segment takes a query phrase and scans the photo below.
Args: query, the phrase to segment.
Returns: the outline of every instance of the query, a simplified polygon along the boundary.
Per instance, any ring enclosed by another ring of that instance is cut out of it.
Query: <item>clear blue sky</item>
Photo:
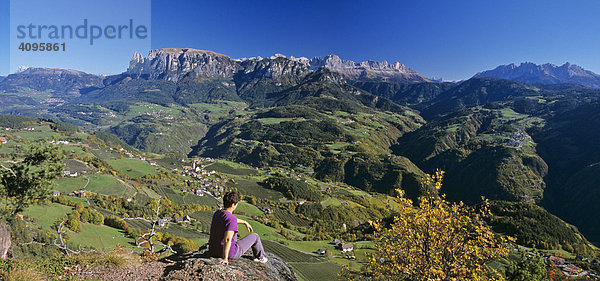
[[[600,0],[568,1],[545,0],[533,1],[489,1],[485,0],[471,1],[298,1],[201,1],[152,0],[152,48],[185,47],[211,50],[234,57],[269,56],[275,53],[305,57],[322,56],[332,53],[338,54],[342,59],[399,61],[428,77],[441,77],[452,80],[469,78],[478,71],[489,69],[501,64],[524,62],[563,64],[568,61],[600,74]],[[0,0],[0,75],[8,72],[8,0]],[[114,73],[125,71],[128,62],[101,62],[114,64]],[[98,63],[91,60],[82,63]]]
[[[104,0],[100,1],[78,0],[12,0],[10,4],[10,61],[9,72],[15,72],[22,66],[67,68],[80,70],[86,72],[100,74],[112,74],[122,72],[127,66],[130,59],[135,52],[148,53],[151,49],[151,0]],[[23,51],[18,48],[23,43],[50,43],[50,47],[55,41],[57,51]],[[128,31],[140,26],[146,31],[141,38],[135,37]],[[71,27],[73,39],[67,29],[63,36],[61,31],[63,26]],[[55,26],[56,31],[53,36],[49,31],[45,32],[48,26]],[[112,39],[101,36],[105,29]],[[64,50],[60,45],[64,43]]]

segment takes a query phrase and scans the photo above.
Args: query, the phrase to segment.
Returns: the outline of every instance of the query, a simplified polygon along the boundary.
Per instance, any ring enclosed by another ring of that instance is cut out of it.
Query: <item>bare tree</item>
[[[45,243],[34,241],[24,243],[20,243],[20,245],[25,245],[36,244],[46,246],[52,246],[56,247],[64,253],[65,255],[70,256],[73,254],[89,253],[94,252],[103,253],[96,250],[88,249],[84,249],[80,243],[77,250],[70,249],[67,245],[63,236],[66,232],[66,229],[64,227],[65,220],[63,219],[57,227],[57,236],[52,243]]]
[[[177,252],[172,249],[171,246],[160,242],[161,241],[155,241],[156,236],[158,235],[157,228],[160,218],[160,202],[162,198],[161,196],[157,201],[156,206],[153,210],[153,217],[148,220],[151,222],[151,227],[149,231],[138,236],[135,241],[138,248],[142,248],[147,249],[152,252],[155,252],[155,244],[164,247],[158,252],[163,252],[168,250],[171,252],[176,254]]]

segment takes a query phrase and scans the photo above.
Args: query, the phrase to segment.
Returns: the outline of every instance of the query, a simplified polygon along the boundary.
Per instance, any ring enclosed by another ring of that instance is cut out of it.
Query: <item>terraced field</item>
[[[88,171],[91,169],[86,164],[78,160],[74,159],[65,159],[64,162],[66,166],[66,170],[67,169],[71,172],[76,172],[80,173],[84,171]]]
[[[143,220],[135,219],[129,219],[125,221],[129,227],[137,228],[138,229],[145,230],[151,228],[151,223]]]
[[[239,213],[244,213],[249,216],[259,216],[265,213],[257,207],[253,205],[249,204],[245,202],[239,202],[238,206],[235,212],[236,214]]]
[[[299,226],[306,227],[310,225],[309,221],[293,215],[288,212],[278,208],[273,208],[273,212],[272,215],[276,218],[282,221],[286,221],[294,225]]]
[[[208,238],[208,235],[200,232],[196,230],[190,229],[179,225],[175,223],[169,223],[166,228],[162,228],[161,232],[162,231],[167,232],[171,234],[194,240],[200,239],[204,239]]]
[[[111,176],[102,174],[89,175],[90,181],[86,189],[100,194],[109,195],[128,196],[132,196],[136,191],[125,185],[121,182],[115,178]]]
[[[135,197],[135,199],[140,201],[141,202],[148,202],[153,199],[157,199],[160,197],[158,193],[153,190],[143,185],[142,186],[135,188],[137,189],[137,193]]]
[[[119,244],[125,246],[133,247],[133,239],[124,237],[122,232],[117,229],[102,225],[97,225],[86,223],[81,223],[81,232],[77,233],[70,231],[68,232],[69,238],[69,243],[75,246],[81,245],[84,246],[89,246],[99,250],[106,251],[114,249]]]
[[[218,205],[218,201],[211,196],[199,196],[191,194],[183,194],[183,192],[176,191],[170,188],[161,187],[157,187],[156,190],[159,195],[167,198],[171,201],[177,204],[182,205],[194,203],[204,205],[216,207]]]
[[[153,175],[157,174],[156,168],[152,166],[146,162],[138,159],[133,159],[125,158],[123,159],[111,160],[107,161],[111,167],[112,167],[116,170],[133,178],[140,178],[144,176],[149,174]]]
[[[306,280],[322,280],[326,281],[333,280],[337,280],[337,274],[340,270],[341,266],[335,263],[331,262],[326,258],[302,252],[276,242],[268,240],[264,240],[262,241],[266,251],[273,253],[281,258],[292,266],[301,279]]]
[[[243,195],[250,195],[259,198],[274,200],[276,201],[282,198],[284,198],[283,194],[277,191],[269,189],[266,189],[259,185],[256,180],[236,179],[237,183],[235,186],[239,192]]]
[[[313,253],[317,250],[321,248],[332,251],[336,255],[338,251],[340,251],[335,249],[335,245],[328,243],[331,241],[286,241],[286,245],[297,250],[309,253]]]
[[[116,151],[112,150],[96,149],[94,150],[92,150],[92,154],[101,159],[106,161],[109,160],[114,160],[119,159],[119,158],[121,154]]]
[[[87,179],[83,177],[65,177],[57,180],[54,188],[64,194],[67,194],[76,190],[79,190],[83,188],[87,182]]]
[[[265,225],[259,222],[253,220],[248,217],[240,215],[237,215],[238,218],[248,221],[253,228],[254,232],[260,235],[261,239],[266,240],[270,240],[281,239],[282,237],[275,228]],[[239,229],[238,237],[244,237],[249,233],[244,226],[240,226]]]
[[[207,170],[214,170],[214,171],[226,174],[235,175],[239,175],[243,176],[248,175],[252,175],[257,173],[257,171],[252,169],[239,167],[237,168],[220,162],[216,162],[216,163],[210,165],[205,168]]]
[[[35,126],[33,131],[25,131],[25,130],[14,133],[14,135],[18,136],[25,139],[34,140],[52,139],[53,138],[58,139],[62,139],[63,137],[62,135],[53,131],[49,126],[50,125],[43,125],[41,126]]]
[[[326,261],[326,258],[321,257],[314,255],[302,252],[281,244],[277,242],[268,240],[263,240],[263,245],[266,251],[270,252],[280,257],[287,262],[306,262],[313,263],[322,262]]]
[[[325,200],[321,203],[323,207],[329,206],[331,205],[335,206],[339,206],[341,205],[341,201],[339,199],[332,197],[329,198]]]
[[[203,229],[209,230],[213,214],[213,212],[211,211],[198,211],[193,213],[189,216],[197,220],[201,225]]]
[[[337,275],[340,270],[341,270],[341,266],[335,263],[331,262],[310,263],[302,262],[294,262],[290,263],[300,276],[299,277],[305,280],[318,281],[324,281],[337,280],[338,276]]]
[[[52,203],[48,205],[33,205],[29,207],[25,210],[23,214],[30,217],[37,219],[37,224],[38,224],[49,230],[54,229],[53,226],[59,219],[65,217],[72,209],[71,207],[55,203]]]

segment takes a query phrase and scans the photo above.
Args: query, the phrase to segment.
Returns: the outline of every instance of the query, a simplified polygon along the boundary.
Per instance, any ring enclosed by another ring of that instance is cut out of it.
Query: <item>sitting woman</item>
[[[225,194],[223,200],[223,209],[215,212],[212,218],[209,242],[209,250],[212,257],[223,258],[219,261],[223,264],[229,264],[228,260],[240,258],[246,251],[252,248],[254,260],[265,264],[269,260],[265,257],[265,253],[259,235],[253,232],[252,226],[247,222],[237,218],[233,213],[237,207],[240,200],[239,193],[232,191]],[[238,224],[244,224],[250,234],[238,241],[236,237],[238,232]]]

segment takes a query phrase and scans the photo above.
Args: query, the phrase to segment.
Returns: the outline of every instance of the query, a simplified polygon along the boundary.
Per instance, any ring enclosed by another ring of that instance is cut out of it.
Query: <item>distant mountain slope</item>
[[[364,90],[374,95],[386,98],[405,106],[414,106],[418,108],[420,104],[427,103],[432,100],[445,91],[456,86],[454,83],[446,83],[424,82],[417,83],[411,82],[398,82],[376,81],[354,81],[350,83],[356,87]]]
[[[28,68],[24,70],[10,75],[0,80],[0,112],[14,114],[50,117],[41,112],[66,103],[72,102],[84,92],[90,89],[95,89],[103,87],[103,83],[104,77],[73,70],[50,68]]]
[[[519,114],[507,108],[499,110],[470,108],[437,118],[416,130],[402,136],[393,148],[396,154],[407,157],[427,173],[439,168],[447,172],[442,191],[452,200],[474,203],[480,201],[482,196],[495,200],[505,200],[531,202],[536,202],[541,199],[545,186],[543,179],[548,169],[544,160],[537,155],[535,146],[526,130],[540,125],[542,119]]]
[[[5,91],[15,91],[21,88],[29,88],[38,91],[52,91],[58,94],[64,95],[69,94],[78,95],[80,89],[88,87],[98,87],[102,86],[103,77],[75,70],[51,68],[28,68],[23,71],[8,75],[5,79],[0,79],[0,90]]]
[[[549,173],[546,179],[548,189],[543,203],[549,210],[554,212],[567,221],[574,224],[594,241],[600,241],[600,226],[597,220],[590,220],[588,215],[600,213],[598,202],[600,195],[600,144],[596,141],[600,138],[599,125],[600,127],[600,102],[593,101],[559,114],[548,120],[548,125],[541,131],[535,134],[534,138],[539,144],[539,154],[547,161],[549,168]]]
[[[549,63],[541,65],[530,63],[522,63],[518,66],[513,64],[499,66],[493,70],[489,70],[477,73],[474,77],[488,77],[522,81],[523,82],[535,84],[577,84],[592,88],[600,88],[600,75],[576,65],[568,63],[558,66]]]
[[[526,96],[535,96],[540,94],[541,90],[534,86],[517,81],[504,80],[495,78],[479,77],[472,78],[444,92],[439,94],[429,102],[421,105],[424,109],[421,114],[426,118],[430,118],[450,113],[472,107],[481,106],[494,102],[498,102],[510,100]]]
[[[399,105],[394,113],[378,111],[359,102],[333,96],[335,88],[322,87],[323,96],[308,96],[298,99],[294,105],[284,105],[269,109],[258,109],[253,113],[219,123],[211,127],[204,138],[200,140],[191,155],[198,155],[216,158],[225,158],[237,162],[242,162],[258,167],[300,167],[314,170],[316,178],[337,182],[343,182],[368,191],[391,192],[391,188],[400,186],[414,199],[421,192],[419,182],[424,173],[405,157],[390,155],[389,148],[398,137],[419,127],[424,122],[414,111],[405,108],[401,112]],[[318,83],[307,86],[318,88]],[[303,91],[299,89],[298,94],[302,95]]]

